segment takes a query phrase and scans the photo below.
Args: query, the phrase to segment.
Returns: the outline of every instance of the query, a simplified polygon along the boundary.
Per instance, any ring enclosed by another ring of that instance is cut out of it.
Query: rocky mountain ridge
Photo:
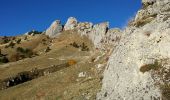
[[[104,44],[108,44],[108,42],[111,46],[112,45],[120,39],[122,34],[121,35],[122,31],[121,30],[117,28],[113,29],[109,29],[109,24],[108,22],[104,22],[99,24],[93,25],[93,23],[89,22],[78,22],[76,18],[72,17],[69,17],[65,25],[64,26],[63,28],[59,20],[54,21],[50,27],[46,30],[45,34],[48,35],[48,36],[53,38],[57,36],[57,34],[59,34],[63,31],[75,30],[82,36],[87,36],[94,44],[96,48],[103,48],[104,50]]]

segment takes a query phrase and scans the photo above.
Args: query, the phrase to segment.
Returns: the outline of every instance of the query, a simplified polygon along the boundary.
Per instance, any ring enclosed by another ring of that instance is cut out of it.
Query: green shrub
[[[42,34],[42,32],[37,31],[33,30],[29,32],[28,31],[28,35],[35,34],[33,35],[38,34]]]
[[[89,51],[89,49],[85,44],[83,41],[82,45],[80,45],[75,42],[71,43],[70,45],[76,48],[80,48],[82,52],[83,51]]]
[[[1,51],[1,48],[0,50],[0,63],[8,63],[9,61],[7,57],[5,56],[7,55],[3,55]]]
[[[27,40],[28,37],[26,36],[25,35],[24,40]]]
[[[84,41],[81,46],[81,50],[84,51],[89,51],[89,48],[85,45]]]
[[[21,42],[21,39],[19,39],[15,42],[18,44],[22,43]]]
[[[32,56],[34,53],[33,54],[32,50],[25,48],[27,49],[21,48],[23,47],[18,47],[16,50],[20,55],[22,58],[32,57]]]
[[[46,53],[50,51],[51,50],[50,47],[47,47],[45,50]]]
[[[9,61],[7,57],[3,56],[1,57],[0,58],[0,63],[8,63]]]
[[[6,35],[5,37],[4,35],[3,40],[4,45],[5,43],[9,43],[10,41],[10,40]]]
[[[71,45],[76,48],[79,48],[79,45],[75,42],[74,41]]]

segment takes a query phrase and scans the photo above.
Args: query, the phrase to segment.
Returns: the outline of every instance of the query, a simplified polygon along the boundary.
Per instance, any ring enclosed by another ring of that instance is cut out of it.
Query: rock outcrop
[[[103,22],[105,23],[102,23],[94,25],[92,30],[90,34],[89,33],[89,37],[93,42],[95,46],[100,46],[100,45],[102,41],[103,38],[104,40],[104,36],[105,37],[109,27],[109,23],[107,22]]]
[[[77,26],[78,22],[76,18],[72,17],[68,18],[68,19],[64,27],[64,30],[74,30]]]
[[[127,27],[123,32],[122,38],[117,46],[114,50],[110,58],[104,73],[104,77],[103,82],[102,89],[100,93],[98,93],[97,98],[99,100],[169,100],[170,96],[169,94],[170,88],[167,86],[170,86],[170,75],[167,74],[170,73],[170,62],[169,64],[170,58],[170,0],[142,0],[144,6],[137,14],[132,26]]]
[[[65,31],[71,30],[75,30],[82,36],[86,36],[93,42],[95,47],[99,49],[105,49],[108,45],[109,44],[111,45],[115,43],[116,44],[121,36],[122,35],[120,29],[109,29],[109,23],[107,22],[100,23],[95,25],[92,24],[94,23],[88,22],[78,22],[76,18],[72,17],[69,17],[65,25],[64,24],[64,28],[62,31],[62,26],[59,20],[56,21],[52,23],[52,25],[47,29],[46,34],[47,35],[52,38],[57,36],[60,32]]]
[[[61,31],[62,33],[63,27],[60,20],[57,20],[53,22],[50,27],[46,30],[45,34],[52,38],[57,36]]]
[[[78,33],[80,33],[82,35],[86,35],[86,36],[92,31],[93,27],[93,23],[89,22],[80,22],[77,27]]]
[[[84,35],[88,37],[94,44],[95,47],[99,49],[107,49],[105,48],[110,47],[117,43],[118,43],[119,39],[120,40],[122,33],[122,31],[121,30],[117,28],[111,29],[109,29],[109,23],[107,22],[105,22],[94,25],[90,22],[82,22],[77,24],[79,25],[75,28],[78,32],[80,34],[83,36]]]
[[[106,35],[103,40],[103,43],[108,44],[119,43],[117,42],[121,39],[122,33],[122,31],[118,28],[111,28],[113,29],[109,29],[106,34]]]

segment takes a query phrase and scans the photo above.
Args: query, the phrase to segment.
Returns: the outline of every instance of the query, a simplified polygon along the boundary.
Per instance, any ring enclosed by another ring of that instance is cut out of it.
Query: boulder
[[[62,33],[63,28],[61,24],[61,21],[59,20],[55,20],[57,21],[54,21],[51,25],[46,31],[46,35],[47,35],[52,38],[57,36],[61,31]]]
[[[78,22],[76,18],[72,17],[69,17],[64,27],[64,30],[74,30],[77,26]]]

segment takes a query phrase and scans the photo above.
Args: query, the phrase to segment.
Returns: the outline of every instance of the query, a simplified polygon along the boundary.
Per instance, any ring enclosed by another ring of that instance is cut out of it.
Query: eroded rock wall
[[[143,0],[143,3],[149,3],[144,8],[140,10],[137,14],[134,22],[135,24],[126,28],[123,32],[122,37],[118,45],[110,57],[109,61],[105,70],[104,75],[103,83],[101,92],[97,96],[97,100],[159,100],[163,99],[165,100],[169,100],[169,98],[163,96],[160,86],[164,85],[164,81],[169,84],[170,82],[169,80],[163,80],[158,77],[154,78],[152,73],[158,74],[161,68],[165,69],[170,69],[170,63],[162,64],[160,69],[154,70],[151,69],[146,71],[145,73],[140,70],[142,66],[146,65],[154,65],[153,63],[158,60],[162,61],[164,59],[169,59],[170,57],[170,9],[170,5],[169,7],[170,1],[168,0]],[[152,17],[152,20],[148,21],[145,20],[150,17]],[[153,69],[157,66],[152,66]],[[142,22],[143,23],[139,23],[139,21]]]

